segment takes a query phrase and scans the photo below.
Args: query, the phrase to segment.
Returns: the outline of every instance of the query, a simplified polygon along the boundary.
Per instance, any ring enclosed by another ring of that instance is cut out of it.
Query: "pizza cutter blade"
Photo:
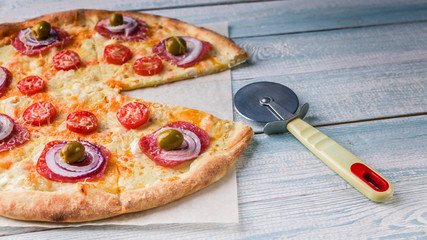
[[[393,186],[388,180],[349,151],[301,119],[306,115],[308,108],[308,104],[302,105],[298,111],[299,102],[297,96],[292,90],[285,86],[274,82],[257,82],[245,86],[238,90],[234,98],[235,108],[240,114],[249,120],[266,123],[263,131],[267,134],[283,133],[287,131],[291,133],[312,152],[333,170],[368,198],[376,202],[384,202],[391,198],[393,194]]]

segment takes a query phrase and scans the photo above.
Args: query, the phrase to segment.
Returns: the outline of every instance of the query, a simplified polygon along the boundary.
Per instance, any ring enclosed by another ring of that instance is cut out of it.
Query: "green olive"
[[[123,19],[123,15],[122,14],[114,13],[110,16],[110,25],[113,26],[118,26],[123,24],[124,23]]]
[[[85,148],[80,142],[78,142],[72,141],[74,142],[70,142],[64,145],[60,151],[60,155],[65,162],[70,163],[74,163],[78,162],[82,160],[84,156]]]
[[[180,131],[173,129],[168,129],[161,132],[158,136],[158,144],[160,148],[167,150],[171,150],[180,147],[183,142],[184,138],[182,133]]]
[[[46,39],[49,37],[51,29],[51,25],[48,22],[44,21],[40,21],[32,27],[32,33],[37,40],[41,40]]]
[[[183,38],[179,37],[173,37],[169,39],[168,39],[166,43],[166,51],[174,55],[181,55],[187,52],[187,47],[186,42]]]

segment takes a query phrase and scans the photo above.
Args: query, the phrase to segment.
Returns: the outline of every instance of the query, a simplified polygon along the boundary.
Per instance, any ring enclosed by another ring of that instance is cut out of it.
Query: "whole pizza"
[[[229,39],[214,32],[170,18],[134,12],[113,12],[98,10],[74,10],[42,16],[25,22],[0,24],[0,215],[16,219],[58,222],[78,222],[95,220],[156,207],[183,197],[205,187],[221,178],[241,155],[253,135],[252,130],[243,124],[219,119],[208,113],[172,105],[163,105],[121,95],[120,91],[163,84],[214,73],[228,69],[248,59],[248,54]]]

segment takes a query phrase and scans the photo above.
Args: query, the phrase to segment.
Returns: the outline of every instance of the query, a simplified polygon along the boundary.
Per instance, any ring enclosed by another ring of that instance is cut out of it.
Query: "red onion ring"
[[[186,41],[187,48],[187,52],[181,55],[176,56],[166,51],[166,42],[171,38],[167,38],[163,40],[162,39],[162,44],[165,50],[165,54],[170,58],[172,59],[176,59],[176,64],[179,65],[184,65],[197,59],[201,53],[203,49],[203,44],[199,39],[192,37],[184,36],[180,37]]]
[[[80,178],[88,176],[97,171],[102,165],[105,160],[99,148],[89,142],[85,141],[77,141],[85,145],[85,158],[82,163],[69,164],[62,160],[60,155],[60,151],[64,145],[68,143],[68,142],[61,143],[54,146],[48,150],[45,157],[47,166],[52,172],[56,174],[64,177],[75,178]]]
[[[18,39],[26,45],[36,47],[43,46],[47,46],[52,44],[58,41],[58,35],[56,31],[52,28],[51,27],[50,33],[48,38],[43,40],[37,40],[32,33],[32,27],[27,27],[29,28],[22,29],[18,34]]]
[[[8,77],[7,74],[4,69],[0,67],[0,89],[2,89],[6,83],[7,77]]]
[[[129,36],[131,34],[137,29],[138,24],[136,20],[132,18],[127,16],[123,16],[123,24],[121,25],[115,26],[111,26],[109,23],[109,22],[105,24],[105,28],[112,32],[117,33],[125,32],[125,36]],[[106,21],[105,19],[102,21]],[[109,21],[109,19],[106,20]]]
[[[14,127],[14,125],[13,121],[9,118],[3,115],[0,115],[0,141],[6,138],[11,134]]]
[[[196,158],[199,154],[201,150],[201,142],[199,138],[196,134],[191,131],[185,129],[170,127],[165,127],[158,131],[155,136],[157,138],[160,133],[166,130],[171,129],[178,130],[183,134],[184,140],[182,144],[179,148],[172,150],[166,150],[160,148],[160,153],[159,155],[162,159],[170,161],[185,161],[190,160]]]

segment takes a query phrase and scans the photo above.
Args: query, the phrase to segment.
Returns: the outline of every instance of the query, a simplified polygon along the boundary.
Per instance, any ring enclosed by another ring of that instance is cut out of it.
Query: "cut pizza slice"
[[[94,37],[100,66],[104,81],[111,87],[127,90],[143,87],[154,86],[175,81],[206,75],[226,70],[248,59],[248,54],[230,39],[212,31],[174,19],[142,13],[99,11],[92,12],[99,19],[95,27],[96,33]],[[120,19],[118,23],[114,21]]]
[[[0,153],[0,156],[17,156],[0,171],[0,178],[12,180],[0,186],[0,214],[12,218],[28,220],[59,222],[72,222],[87,221],[109,217],[125,213],[139,211],[162,205],[197,191],[220,179],[231,167],[240,156],[249,142],[253,133],[251,129],[243,124],[218,119],[208,113],[177,106],[169,106],[146,102],[117,94],[107,99],[107,103],[101,108],[88,105],[85,109],[97,109],[91,113],[96,116],[97,131],[82,133],[68,127],[72,110],[62,108],[53,122],[32,128],[27,126],[33,135],[28,142],[7,152]],[[71,121],[82,126],[87,126],[86,115],[79,114]],[[170,135],[170,131],[182,136],[178,141]],[[83,150],[76,150],[79,145],[84,145]],[[27,201],[30,194],[32,201]]]

